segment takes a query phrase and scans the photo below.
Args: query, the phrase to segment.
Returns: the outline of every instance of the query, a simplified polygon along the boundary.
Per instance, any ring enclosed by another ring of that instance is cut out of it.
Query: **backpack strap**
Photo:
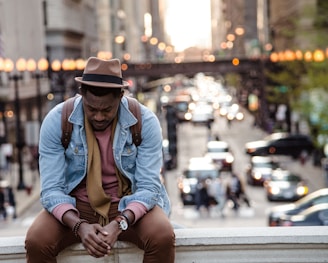
[[[70,141],[73,128],[73,124],[68,121],[68,119],[73,110],[74,106],[74,102],[77,96],[69,98],[65,101],[63,106],[61,118],[62,132],[61,141],[64,148],[67,149],[68,146]]]
[[[73,128],[73,124],[68,121],[68,119],[73,110],[74,106],[74,102],[77,96],[69,98],[65,101],[63,106],[61,118],[62,132],[61,141],[64,148],[67,149],[68,146],[70,141]],[[127,97],[126,95],[126,97],[128,101],[129,109],[137,119],[139,121],[134,125],[130,127],[130,128],[132,135],[133,142],[136,146],[140,145],[142,140],[141,135],[142,121],[141,116],[141,112],[139,103],[135,98]]]
[[[136,124],[130,127],[132,135],[132,138],[135,145],[138,146],[140,145],[142,140],[141,135],[142,122],[141,115],[141,111],[139,103],[135,98],[130,97],[126,96],[129,105],[129,109],[137,119],[138,121]]]

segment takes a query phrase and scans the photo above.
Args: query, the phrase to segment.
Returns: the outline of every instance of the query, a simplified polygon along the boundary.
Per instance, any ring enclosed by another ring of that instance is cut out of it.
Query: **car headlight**
[[[191,120],[192,118],[192,114],[189,112],[187,112],[187,114],[186,112],[184,116],[185,120]]]
[[[220,114],[221,116],[225,116],[227,114],[227,110],[225,108],[221,108],[220,110]]]
[[[232,156],[227,156],[226,159],[226,163],[231,163],[229,164],[233,163],[234,159],[234,157]]]
[[[242,112],[238,112],[236,115],[236,119],[239,120],[243,120],[244,118],[244,114]]]
[[[183,190],[182,188],[183,193],[187,194],[190,193],[191,189],[189,185],[184,185]]]
[[[234,118],[234,114],[230,113],[229,113],[226,115],[228,120],[233,120]]]
[[[307,194],[309,190],[307,186],[305,186],[301,185],[303,186],[298,186],[296,191],[297,193],[297,195],[302,196]]]
[[[254,172],[253,177],[255,178],[253,179],[260,180],[262,178],[262,174],[259,172]]]
[[[280,190],[278,187],[271,187],[270,186],[269,191],[272,195],[276,195],[279,194]]]

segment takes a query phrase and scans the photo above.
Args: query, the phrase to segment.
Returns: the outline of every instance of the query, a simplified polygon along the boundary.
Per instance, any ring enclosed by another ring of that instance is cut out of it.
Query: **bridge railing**
[[[126,64],[126,67],[122,73],[124,77],[134,77],[145,76],[149,77],[158,78],[173,76],[177,74],[184,74],[188,76],[192,76],[200,72],[208,74],[221,74],[232,73],[232,72],[244,74],[251,74],[251,71],[261,75],[265,65],[269,63],[269,60],[264,60],[260,58],[257,59],[241,58],[239,60],[239,64],[235,66],[232,62],[232,59],[224,59],[211,62],[197,61],[193,62],[173,63],[148,63],[130,64]]]

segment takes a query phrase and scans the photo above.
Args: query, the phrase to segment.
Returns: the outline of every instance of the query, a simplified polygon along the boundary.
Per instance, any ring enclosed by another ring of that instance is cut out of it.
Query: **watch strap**
[[[125,229],[126,231],[129,226],[129,223],[128,222],[124,216],[118,215],[115,219],[115,220],[118,224],[120,229],[124,231]],[[125,224],[121,221],[124,221],[126,225],[123,225]]]
[[[123,213],[121,213],[121,216],[124,217],[130,227],[131,224],[130,219],[129,220],[128,216]]]

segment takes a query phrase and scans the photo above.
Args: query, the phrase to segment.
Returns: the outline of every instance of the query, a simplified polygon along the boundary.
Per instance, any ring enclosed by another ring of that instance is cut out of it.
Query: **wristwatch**
[[[128,223],[126,219],[122,216],[117,216],[115,219],[118,224],[119,224],[119,228],[123,231],[124,231],[128,229]]]

